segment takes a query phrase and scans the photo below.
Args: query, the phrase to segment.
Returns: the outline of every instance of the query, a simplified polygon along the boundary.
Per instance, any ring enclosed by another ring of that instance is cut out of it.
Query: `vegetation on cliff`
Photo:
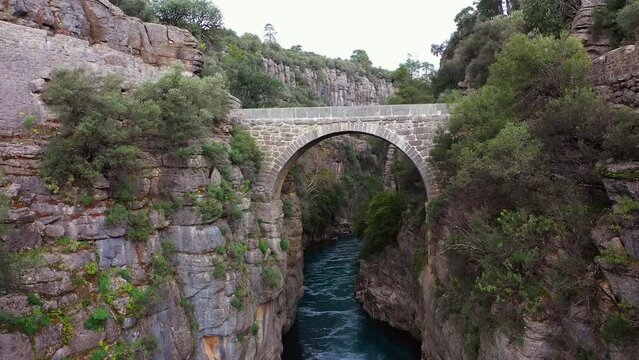
[[[571,304],[580,301],[596,302],[594,276],[587,267],[597,252],[588,234],[605,205],[601,184],[595,173],[597,161],[608,159],[639,159],[636,146],[639,124],[637,115],[624,110],[610,108],[595,96],[589,80],[590,62],[578,38],[529,37],[516,34],[498,54],[485,86],[468,94],[455,108],[449,129],[438,134],[433,154],[433,166],[450,176],[446,193],[447,210],[439,221],[447,225],[451,232],[448,245],[451,264],[464,264],[451,269],[452,282],[444,287],[440,302],[449,313],[460,315],[464,322],[465,336],[464,344],[468,355],[476,354],[479,346],[479,330],[488,324],[510,335],[523,329],[525,318],[553,314],[560,317]]]

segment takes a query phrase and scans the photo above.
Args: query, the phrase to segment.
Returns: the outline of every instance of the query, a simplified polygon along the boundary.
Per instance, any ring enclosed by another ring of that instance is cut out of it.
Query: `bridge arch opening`
[[[381,126],[351,122],[352,123],[330,124],[316,127],[300,136],[273,160],[273,164],[270,169],[264,169],[263,178],[263,184],[265,189],[269,194],[272,199],[278,199],[281,194],[281,189],[288,173],[300,156],[313,146],[326,139],[342,135],[357,134],[368,135],[382,139],[393,145],[399,150],[405,154],[408,159],[413,163],[419,172],[426,189],[426,197],[428,200],[433,190],[429,187],[429,173],[427,160],[407,141],[395,133]]]

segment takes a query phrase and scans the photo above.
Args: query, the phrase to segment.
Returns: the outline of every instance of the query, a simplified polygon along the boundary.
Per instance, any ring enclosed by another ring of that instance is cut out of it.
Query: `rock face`
[[[571,35],[581,38],[590,57],[594,59],[606,53],[612,49],[611,42],[612,35],[595,28],[595,13],[597,9],[605,5],[605,0],[583,0],[581,5],[572,23]]]
[[[416,338],[420,339],[423,326],[419,284],[417,280],[418,272],[412,270],[411,264],[406,265],[408,259],[412,259],[415,250],[425,245],[425,233],[418,220],[403,226],[397,238],[397,245],[379,255],[366,260],[360,260],[360,268],[357,279],[356,298],[363,305],[364,309],[371,317],[388,323],[392,326],[409,332]]]
[[[629,106],[633,108],[639,108],[639,73],[636,71],[639,66],[639,45],[629,45],[611,51],[593,60],[593,80],[596,86],[597,93],[609,103]]]
[[[160,66],[169,65],[178,60],[183,61],[192,72],[201,71],[201,54],[198,50],[196,40],[188,31],[174,27],[148,23],[144,23],[138,19],[126,16],[121,10],[106,0],[64,0],[52,2],[41,0],[7,0],[0,10],[0,19],[17,24],[46,30],[49,35],[63,34],[86,41],[91,45],[101,44],[124,53],[139,56],[146,63]]]
[[[555,358],[578,359],[577,354],[587,354],[592,358],[635,359],[639,349],[639,344],[634,341],[624,343],[608,342],[602,336],[604,325],[622,309],[639,306],[639,257],[637,251],[639,243],[639,217],[636,212],[624,213],[620,205],[616,205],[613,213],[603,216],[590,235],[601,253],[590,266],[595,269],[597,286],[601,290],[593,304],[574,303],[560,318],[525,318],[525,329],[516,342],[499,331],[482,330],[479,335],[477,359],[551,359]],[[453,281],[449,275],[450,264],[445,254],[445,240],[448,234],[445,226],[437,228],[436,232],[420,229],[418,221],[404,225],[398,237],[398,242],[381,254],[360,262],[356,296],[366,311],[373,317],[410,332],[422,341],[422,359],[465,359],[463,328],[460,319],[453,315],[446,315],[440,300],[442,286]],[[634,162],[606,164],[603,181],[610,200],[619,203],[625,199],[639,200],[639,164]],[[427,256],[426,266],[414,274],[414,261],[409,261],[419,249],[425,249]],[[562,339],[562,346],[555,339]]]
[[[302,83],[306,84],[322,103],[328,106],[353,106],[382,104],[394,94],[395,90],[390,80],[371,76],[366,76],[355,73],[350,73],[334,68],[322,68],[318,69],[291,67],[267,58],[263,58],[263,66],[267,73],[280,80],[290,88],[298,87]]]
[[[59,125],[55,116],[40,100],[40,94],[55,68],[84,66],[96,73],[118,73],[128,80],[126,87],[157,78],[169,69],[165,66],[181,59],[192,72],[199,69],[199,56],[192,36],[180,29],[141,22],[127,17],[105,1],[64,1],[48,2],[6,1],[0,8],[0,94],[0,164],[4,173],[0,189],[12,199],[8,220],[13,230],[2,240],[9,249],[23,252],[36,248],[42,255],[37,266],[22,272],[16,282],[16,292],[0,295],[0,308],[17,317],[46,312],[53,321],[30,338],[5,325],[0,332],[0,358],[53,359],[89,357],[103,346],[154,339],[158,344],[149,357],[156,359],[272,359],[280,357],[282,330],[291,326],[297,300],[301,295],[301,224],[299,212],[284,220],[280,203],[252,203],[250,193],[240,190],[245,177],[239,167],[232,167],[230,179],[241,198],[237,206],[241,213],[240,219],[204,220],[189,194],[203,194],[207,185],[221,183],[221,172],[200,154],[186,160],[158,153],[144,153],[144,166],[137,179],[136,198],[131,204],[132,214],[147,214],[149,239],[137,243],[128,239],[131,228],[105,221],[114,202],[109,196],[109,180],[101,178],[84,190],[72,189],[64,194],[53,194],[38,175],[39,161],[47,142]],[[107,309],[110,318],[102,329],[88,330],[84,323],[100,309]],[[166,195],[183,200],[173,216],[160,209]],[[168,261],[171,274],[161,284],[157,283],[157,271],[163,259]],[[263,279],[266,268],[283,275],[283,280],[271,287]],[[222,143],[228,140],[232,123],[223,123],[215,135]],[[175,254],[168,257],[162,249],[164,242],[173,243]],[[241,252],[233,258],[221,249],[230,245]],[[42,305],[27,301],[26,293],[40,296]],[[264,254],[259,247],[260,241],[266,241],[268,249]],[[32,117],[33,126],[22,125],[26,117]],[[288,250],[283,250],[282,234],[287,237]]]

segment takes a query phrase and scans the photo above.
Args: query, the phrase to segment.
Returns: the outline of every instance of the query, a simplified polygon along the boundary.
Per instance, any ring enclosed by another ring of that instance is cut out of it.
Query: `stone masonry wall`
[[[263,167],[256,191],[267,198],[277,198],[279,189],[290,166],[307,148],[328,137],[348,133],[360,133],[372,135],[387,140],[406,154],[420,171],[426,185],[428,196],[435,195],[437,188],[433,173],[428,168],[427,159],[436,131],[441,127],[447,125],[449,114],[446,104],[428,104],[426,105],[399,105],[385,106],[301,108],[235,110],[231,116],[245,127],[257,141],[265,157]]]
[[[593,61],[593,78],[598,94],[603,97],[606,101],[615,104],[621,104],[629,106],[633,108],[639,108],[639,45],[629,45],[611,51]]]

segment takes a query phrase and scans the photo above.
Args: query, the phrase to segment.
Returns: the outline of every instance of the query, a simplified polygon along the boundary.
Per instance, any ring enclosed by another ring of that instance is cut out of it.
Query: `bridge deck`
[[[231,116],[237,118],[247,121],[254,120],[287,120],[291,121],[300,120],[339,120],[361,118],[367,118],[382,117],[386,118],[419,116],[448,115],[448,106],[445,104],[419,104],[415,105],[379,105],[348,107],[306,107],[284,108],[248,109],[232,110]]]

